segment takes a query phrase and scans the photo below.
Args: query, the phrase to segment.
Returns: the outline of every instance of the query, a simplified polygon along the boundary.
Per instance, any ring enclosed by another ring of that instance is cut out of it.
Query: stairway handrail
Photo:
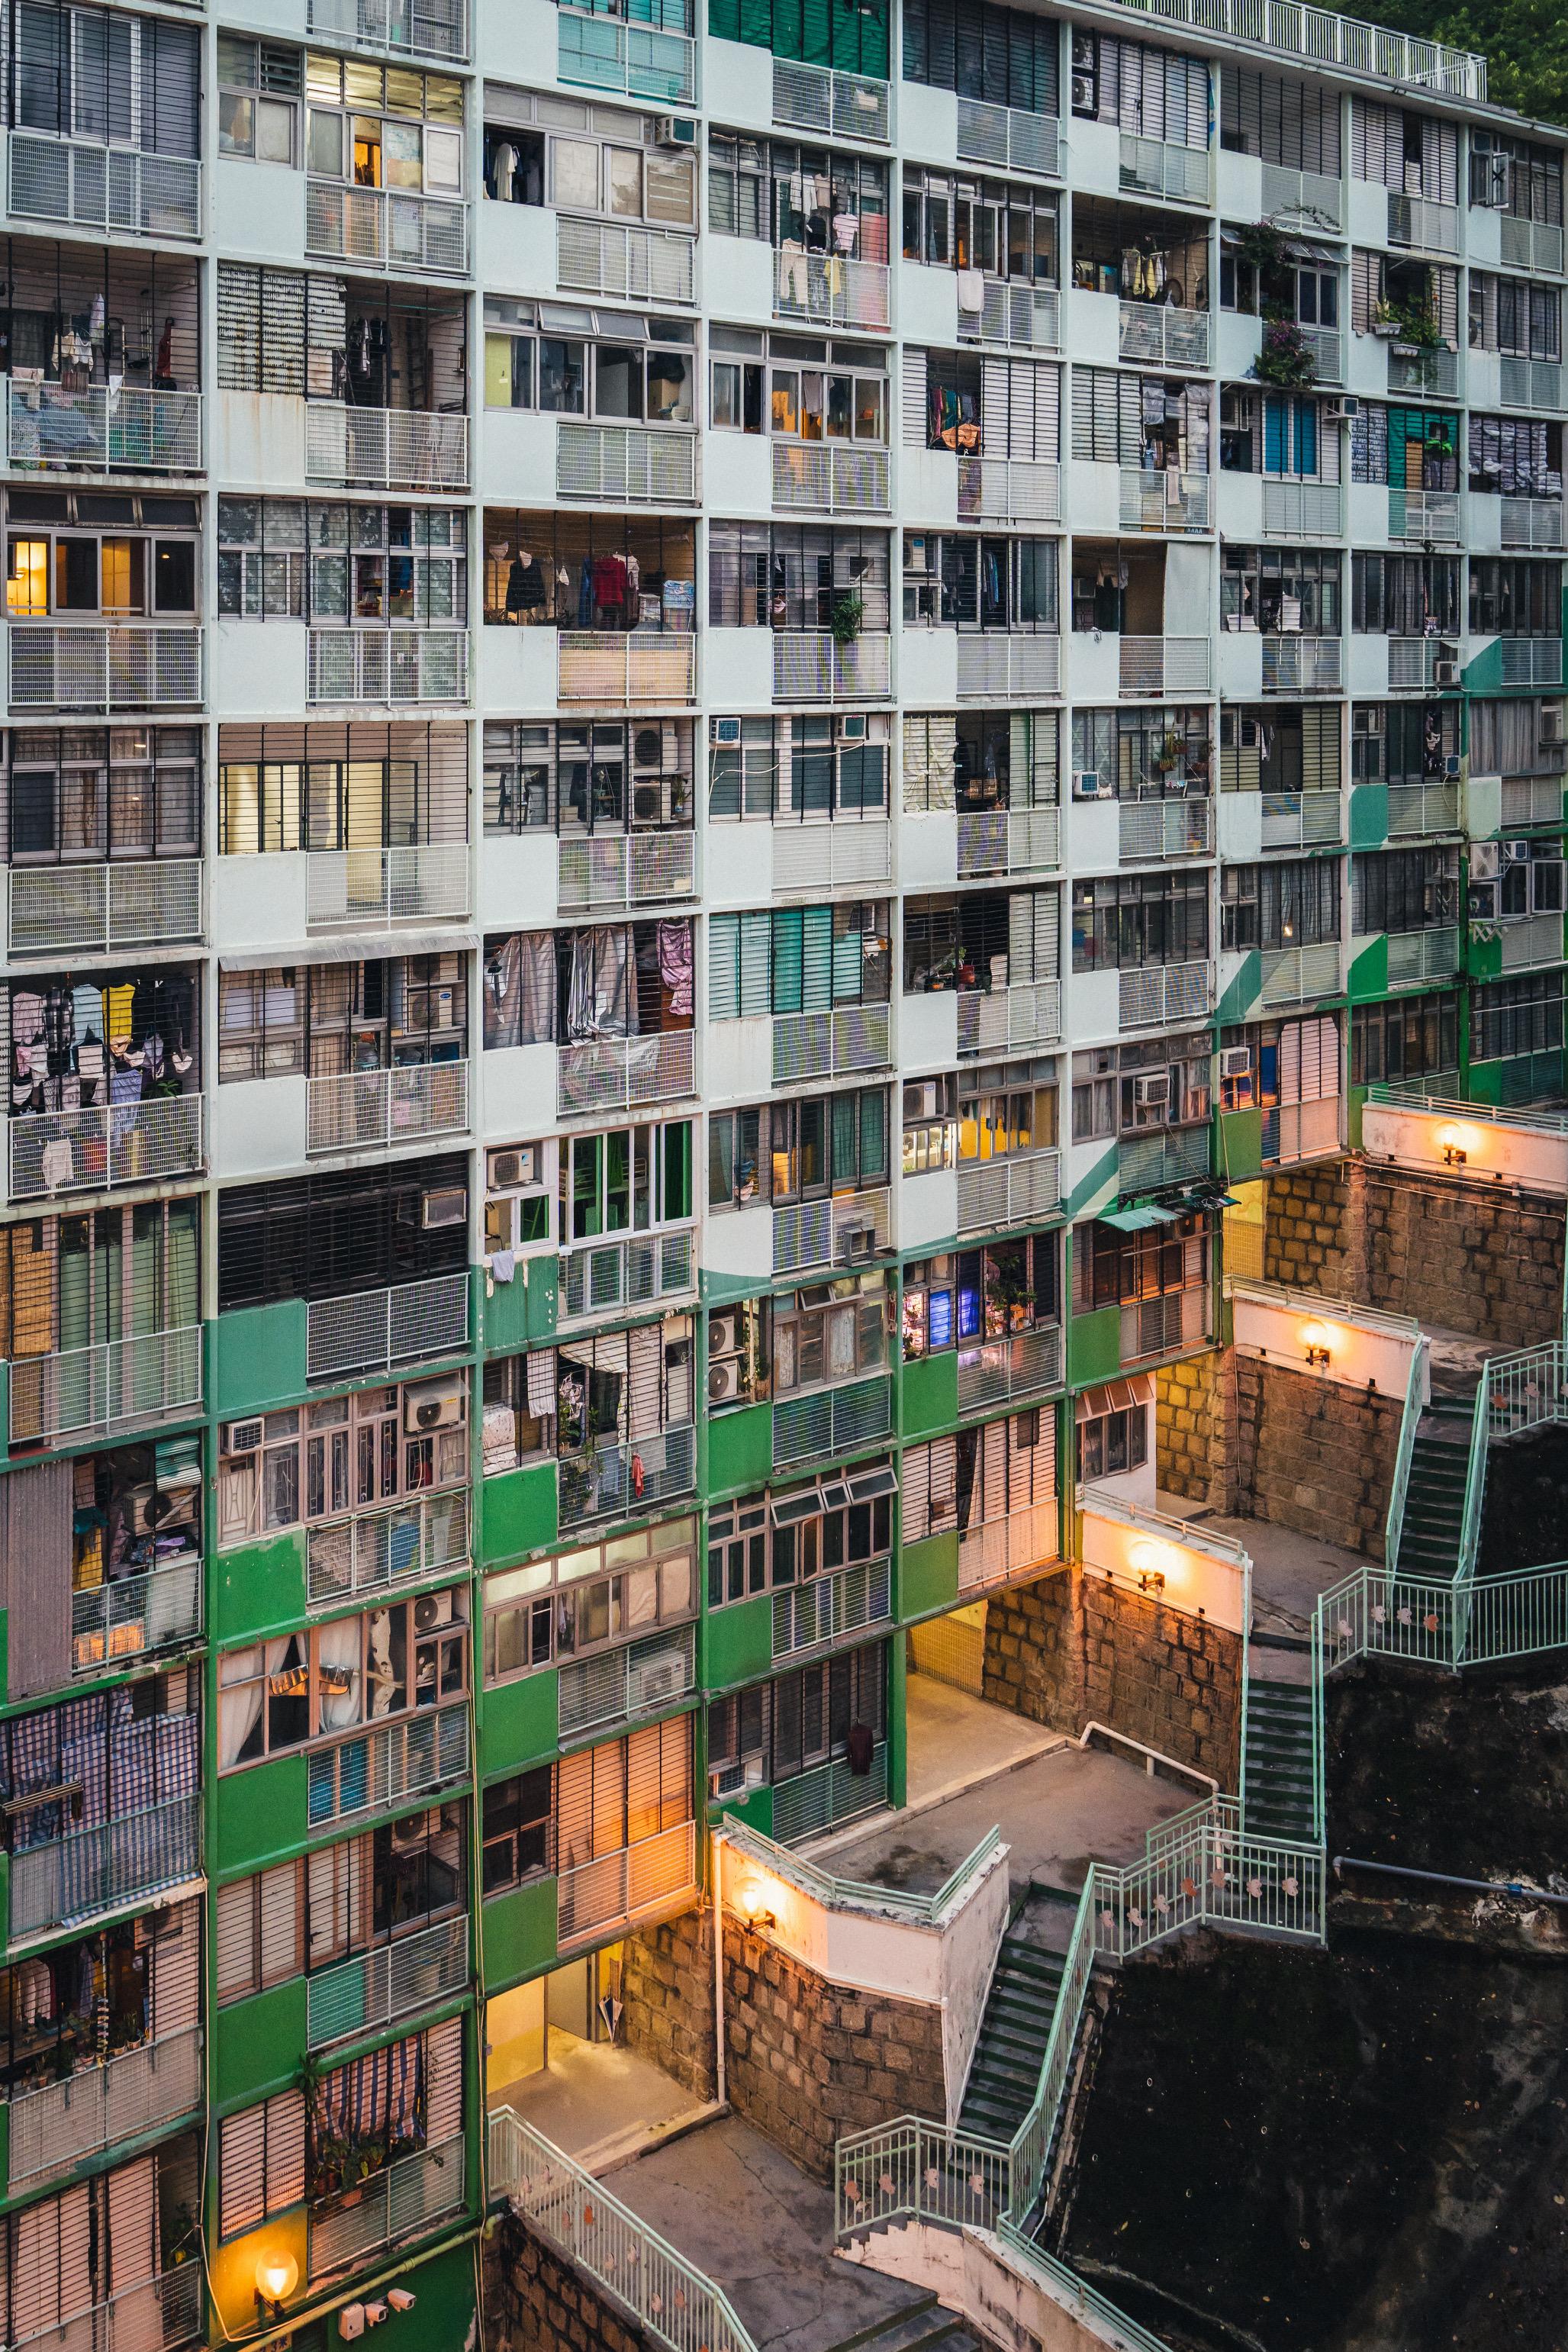
[[[1165,2341],[1154,2336],[1069,2268],[1024,2234],[1010,2220],[1004,2218],[998,2221],[994,2233],[1018,2269],[1035,2273],[1052,2300],[1068,2302],[1082,2323],[1097,2334],[1101,2326],[1111,2332],[1106,2339],[1116,2352],[1170,2352]]]
[[[1000,1829],[993,1826],[935,1893],[924,1894],[903,1888],[835,1877],[734,1814],[726,1812],[719,1826],[729,1847],[831,1909],[867,1911],[921,1925],[937,1925],[959,1898],[973,1892],[1004,1850]]]
[[[1411,1466],[1418,1425],[1426,1405],[1429,1385],[1430,1340],[1422,1331],[1412,1353],[1385,1519],[1385,1566],[1391,1575],[1397,1567]]]

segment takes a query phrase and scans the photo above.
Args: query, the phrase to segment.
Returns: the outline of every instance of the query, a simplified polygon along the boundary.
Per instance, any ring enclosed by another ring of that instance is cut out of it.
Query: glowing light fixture
[[[768,1906],[764,1888],[758,1881],[749,1878],[737,1888],[736,1895],[737,1906],[748,1926],[754,1928],[775,1926],[776,1922],[774,1911]]]
[[[1330,1328],[1321,1323],[1312,1323],[1305,1327],[1302,1334],[1304,1344],[1304,1359],[1308,1368],[1327,1370],[1332,1360],[1332,1341],[1334,1336]]]
[[[256,2268],[256,2297],[262,2324],[282,2319],[284,2304],[298,2286],[299,2274],[298,2260],[286,2250],[266,2252],[258,2258]]]

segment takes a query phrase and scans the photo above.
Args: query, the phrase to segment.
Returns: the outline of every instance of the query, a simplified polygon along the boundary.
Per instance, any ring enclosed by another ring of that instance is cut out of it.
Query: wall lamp
[[[299,2273],[298,2261],[287,2252],[264,2253],[256,2263],[255,2292],[260,2324],[266,2326],[279,2323],[285,2316],[284,2305],[298,2286]]]
[[[1332,1360],[1332,1352],[1330,1345],[1331,1333],[1321,1323],[1306,1326],[1303,1333],[1305,1363],[1309,1369],[1328,1370]]]
[[[777,1923],[775,1912],[768,1906],[764,1889],[757,1880],[747,1880],[737,1889],[736,1904],[747,1925],[753,1929],[774,1927]]]
[[[1467,1164],[1470,1150],[1476,1146],[1477,1139],[1470,1128],[1456,1125],[1448,1125],[1439,1129],[1436,1139],[1440,1150],[1444,1165],[1451,1169],[1461,1168]]]

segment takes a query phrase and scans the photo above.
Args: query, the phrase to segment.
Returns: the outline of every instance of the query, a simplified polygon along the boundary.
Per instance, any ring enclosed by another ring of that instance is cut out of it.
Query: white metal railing
[[[394,1068],[343,1072],[310,1077],[308,1083],[307,1150],[313,1154],[394,1147],[434,1135],[460,1132],[468,1127],[468,1065],[465,1059]]]
[[[563,1322],[661,1302],[691,1292],[696,1286],[695,1228],[685,1226],[652,1234],[607,1239],[561,1252],[559,1261],[558,1319]]]
[[[204,863],[197,857],[12,867],[8,869],[9,914],[7,945],[12,957],[59,952],[129,951],[145,946],[200,941],[204,927]]]
[[[1393,837],[1457,830],[1460,820],[1460,786],[1458,781],[1441,779],[1412,784],[1389,784],[1387,833]]]
[[[835,1458],[842,1452],[889,1435],[892,1425],[892,1381],[880,1375],[779,1400],[774,1405],[772,1457],[775,1469],[804,1461]]]
[[[37,1357],[12,1356],[9,1372],[9,1428],[13,1443],[77,1434],[120,1433],[187,1412],[200,1403],[203,1391],[201,1324],[193,1324]]]
[[[1563,503],[1561,499],[1504,496],[1500,501],[1500,541],[1504,548],[1558,549],[1563,545]]]
[[[1201,1342],[1209,1335],[1210,1297],[1207,1283],[1201,1283],[1123,1306],[1120,1312],[1120,1362],[1124,1367]]]
[[[556,72],[561,81],[665,103],[692,104],[695,94],[695,40],[681,34],[655,29],[650,26],[564,10],[558,19]]]
[[[1391,392],[1428,393],[1452,400],[1459,395],[1460,353],[1445,346],[1404,345],[1396,341],[1387,347],[1388,387]]]
[[[1148,636],[1123,635],[1119,639],[1119,672],[1121,689],[1125,694],[1207,694],[1211,689],[1212,659],[1210,639],[1207,636]]]
[[[125,711],[199,705],[203,699],[204,631],[199,627],[148,625],[52,625],[29,623],[10,627],[10,698],[13,709]]]
[[[308,1303],[307,1308],[307,1374],[311,1382],[342,1372],[390,1369],[395,1364],[432,1360],[462,1351],[467,1340],[468,1280],[466,1270]]]
[[[93,2154],[136,2138],[201,2106],[204,2093],[201,2029],[196,2026],[123,2053],[38,2090],[12,2095],[8,2106],[8,2189],[31,2188]]]
[[[1389,538],[1429,541],[1447,545],[1458,545],[1461,537],[1460,494],[1457,491],[1415,491],[1391,488],[1389,494]]]
[[[695,1885],[695,1822],[688,1821],[612,1853],[577,1864],[564,1863],[559,1873],[557,1898],[558,1942],[562,1947],[609,1927],[627,1923],[688,1893]]]
[[[957,1045],[961,1056],[1055,1042],[1061,1035],[1061,988],[1057,981],[1023,982],[985,992],[976,989],[959,989],[957,1007]]]
[[[1213,845],[1213,802],[1207,797],[1166,797],[1148,800],[1122,800],[1118,806],[1118,848],[1121,860],[1151,860],[1207,855]]]
[[[307,178],[305,247],[307,254],[381,268],[462,276],[468,268],[468,206],[464,201]]]
[[[467,697],[468,636],[465,629],[426,626],[405,628],[359,625],[308,629],[308,700],[312,704],[359,703],[403,704],[464,701]]]
[[[651,630],[633,632],[559,632],[558,695],[563,702],[639,708],[645,704],[691,701],[695,685],[695,638],[691,633]]]
[[[311,1752],[307,1759],[308,1817],[311,1831],[331,1822],[386,1810],[466,1779],[470,1769],[469,1705],[464,1700],[418,1711],[410,1717]]]
[[[1416,248],[1456,256],[1462,250],[1462,215],[1458,205],[1390,189],[1387,206],[1387,236],[1390,246]]]
[[[847,817],[825,823],[782,821],[772,829],[774,892],[819,896],[823,887],[888,881],[891,872],[891,827],[884,819]]]
[[[172,1561],[149,1574],[130,1577],[71,1591],[71,1674],[79,1676],[94,1675],[157,1649],[188,1643],[199,1636],[203,1616],[202,1568],[198,1558]]]
[[[1516,1129],[1526,1134],[1568,1136],[1568,1112],[1539,1107],[1517,1108],[1479,1104],[1452,1096],[1375,1081],[1366,1087],[1366,1102],[1373,1106],[1409,1111],[1428,1117],[1483,1121],[1485,1125]]]
[[[1210,362],[1210,317],[1207,311],[1188,310],[1173,306],[1123,299],[1120,304],[1119,356],[1125,361],[1197,370],[1206,370]]]
[[[1061,1549],[1057,1500],[1037,1503],[995,1519],[980,1522],[959,1533],[958,1592],[964,1597],[1056,1560]]]
[[[1053,634],[987,632],[958,634],[956,645],[956,686],[959,698],[1053,696],[1061,691],[1061,637]]]
[[[1561,913],[1544,913],[1496,926],[1502,971],[1506,972],[1560,963],[1563,957],[1563,919]]]
[[[306,481],[345,487],[394,488],[434,491],[458,491],[467,486],[469,464],[468,421],[465,415],[442,411],[402,410],[312,400],[306,405]]]
[[[491,2111],[488,2120],[489,2182],[535,2230],[561,2252],[578,2273],[608,2290],[617,2304],[631,2312],[643,2336],[673,2352],[755,2352],[756,2345],[722,2291],[594,2177],[508,2108]]]
[[[1171,1185],[1207,1177],[1210,1172],[1210,1132],[1207,1124],[1198,1127],[1167,1129],[1121,1138],[1117,1149],[1117,1181],[1120,1192],[1124,1198],[1148,1192]]]
[[[1293,1004],[1338,992],[1341,987],[1341,951],[1337,940],[1262,951],[1260,1000],[1266,1005]]]
[[[469,1497],[465,1486],[427,1494],[378,1511],[367,1511],[312,1525],[307,1531],[307,1591],[310,1607],[329,1605],[358,1594],[386,1591],[449,1570],[464,1570],[470,1557]]]
[[[1345,217],[1344,184],[1341,177],[1298,171],[1265,163],[1261,171],[1263,216],[1277,222],[1280,215],[1294,215],[1299,227],[1337,234]]]
[[[360,47],[383,50],[394,56],[422,55],[456,62],[465,61],[470,50],[465,0],[307,0],[307,28],[309,33]]]
[[[1123,131],[1121,138],[1119,184],[1123,192],[1207,205],[1211,199],[1212,166],[1208,149],[1164,142]]]
[[[1343,1105],[1336,1095],[1294,1104],[1282,1104],[1264,1110],[1261,1115],[1261,1159],[1266,1165],[1282,1165],[1338,1150],[1341,1141]]]
[[[824,134],[834,133],[869,142],[884,142],[890,138],[890,84],[884,79],[851,74],[774,56],[772,69],[772,121]]]
[[[822,254],[798,247],[774,249],[774,315],[846,330],[888,330],[890,271],[885,264]]]
[[[1197,961],[1176,964],[1126,968],[1119,970],[1119,1025],[1122,1029],[1176,1024],[1207,1017],[1213,1008],[1214,968],[1208,961]]]
[[[1563,226],[1503,213],[1499,221],[1501,261],[1507,266],[1557,275],[1563,273],[1564,242]]]
[[[128,1813],[48,1843],[13,1853],[9,1858],[9,1933],[13,1944],[37,1932],[76,1925],[199,1877],[202,1870],[200,1798],[192,1793]]]
[[[434,2006],[464,1989],[468,1981],[469,1920],[465,1914],[401,1937],[345,1959],[308,1978],[308,2046],[311,2051],[346,2038],[376,2032],[412,2013]]]
[[[1341,484],[1265,477],[1262,483],[1262,526],[1265,536],[1292,538],[1340,537],[1343,530],[1343,491]]]
[[[13,130],[8,135],[8,210],[16,216],[160,237],[195,237],[201,233],[201,166],[197,160]]]
[[[564,1114],[631,1108],[688,1097],[694,1092],[694,1032],[688,1029],[622,1039],[600,1039],[561,1047],[557,1057],[558,1106]]]
[[[1008,1153],[986,1162],[959,1167],[957,1173],[957,1230],[962,1236],[1001,1230],[1054,1213],[1061,1205],[1061,1155],[1054,1146]]]
[[[1563,641],[1561,635],[1551,636],[1503,636],[1498,639],[1502,681],[1505,685],[1559,686],[1563,681]]]
[[[1322,790],[1299,793],[1261,794],[1261,847],[1270,849],[1337,844],[1343,837],[1343,804],[1340,792]]]
[[[1390,635],[1387,639],[1388,681],[1391,688],[1428,686],[1437,682],[1436,674],[1439,662],[1454,662],[1458,649],[1452,640],[1446,641],[1435,636]]]
[[[694,300],[695,238],[672,231],[603,223],[557,214],[557,278],[561,289],[686,304]]]
[[[775,1591],[772,1599],[772,1657],[775,1662],[801,1654],[841,1637],[885,1622],[892,1614],[890,1559],[883,1558],[852,1565],[797,1585]]]
[[[662,1630],[616,1649],[562,1664],[559,1670],[558,1721],[561,1739],[666,1710],[688,1696],[695,1685],[695,1629],[690,1623]]]
[[[772,1213],[772,1269],[777,1276],[812,1268],[860,1265],[887,1251],[891,1239],[891,1191],[884,1186],[839,1198],[800,1202],[776,1206]]]
[[[1063,1375],[1062,1333],[1059,1326],[1051,1325],[998,1339],[959,1346],[956,1367],[958,1402],[960,1413],[1045,1394],[1061,1386]]]
[[[695,1436],[693,1423],[677,1423],[639,1438],[601,1444],[583,1454],[560,1456],[558,1467],[558,1515],[561,1528],[575,1527],[591,1519],[631,1517],[664,1500],[692,1492],[695,1483]]]
[[[1055,115],[984,102],[960,96],[957,101],[956,155],[962,161],[1056,176],[1061,172],[1060,124]]]
[[[68,1193],[168,1181],[201,1171],[204,1165],[204,1096],[196,1094],[148,1098],[76,1110],[17,1115],[8,1119],[8,1195],[12,1202],[51,1199]]]
[[[1212,478],[1206,472],[1163,468],[1122,467],[1120,492],[1120,525],[1124,530],[1195,532],[1212,528]]]
[[[965,1907],[1001,1857],[1001,1832],[993,1827],[937,1889],[928,1893],[864,1881],[841,1879],[727,1811],[720,1824],[721,1843],[743,1860],[752,1862],[808,1896],[824,1909],[940,1927]]]
[[[775,1086],[887,1067],[890,1061],[890,1008],[886,1003],[851,1004],[830,1011],[774,1015],[772,1025],[772,1073]]]
[[[392,847],[308,852],[307,873],[307,925],[310,929],[393,928],[398,924],[463,919],[470,911],[469,852],[465,843],[423,843]]]
[[[1506,777],[1501,778],[1501,822],[1504,832],[1561,820],[1564,813],[1564,775],[1561,772],[1552,775]]]
[[[1052,869],[1061,860],[1060,807],[1053,803],[1040,806],[958,811],[956,874],[963,880],[986,876],[1023,875]]]
[[[961,275],[959,284],[958,333],[960,341],[1057,351],[1061,346],[1061,296],[1058,287],[984,278],[978,310],[965,307],[966,280]]]
[[[882,632],[867,633],[841,643],[826,631],[803,632],[777,630],[772,633],[773,696],[776,700],[806,701],[883,699],[889,693],[891,675],[891,636]]]
[[[1389,987],[1415,985],[1431,980],[1449,977],[1458,971],[1459,957],[1459,934],[1457,927],[1450,925],[1386,936],[1387,978]]]
[[[810,443],[774,437],[771,443],[772,498],[775,508],[833,511],[887,511],[890,502],[889,457],[886,448],[831,443]]]
[[[25,383],[6,377],[6,449],[11,467],[30,471],[188,473],[202,468],[202,394],[198,392],[100,386],[72,390],[55,383]]]
[[[691,898],[695,893],[695,834],[689,827],[631,834],[606,832],[560,839],[557,906],[561,913],[596,907],[638,906]]]
[[[339,2273],[381,2247],[395,2245],[401,2250],[464,2204],[467,2148],[461,2135],[436,2147],[401,2158],[359,2183],[351,2201],[335,2201],[313,2209],[307,2216],[308,2278],[312,2284]]]
[[[1501,354],[1499,358],[1500,400],[1503,405],[1560,411],[1564,404],[1563,369],[1559,362]]]
[[[1486,58],[1292,0],[1125,0],[1129,6],[1166,25],[1185,25],[1256,45],[1308,65],[1341,67],[1400,85],[1412,85],[1481,100],[1488,95]]]
[[[1342,683],[1343,641],[1337,636],[1267,634],[1262,638],[1262,685],[1264,692],[1319,692],[1338,690]]]
[[[956,461],[957,514],[963,519],[1050,522],[1061,520],[1061,469],[1056,463],[1001,457],[961,457]]]
[[[57,2325],[12,2337],[12,2352],[145,2352],[149,2346],[164,2347],[169,2352],[197,2336],[202,2312],[202,2265],[190,2260],[162,2276],[129,2288]]]

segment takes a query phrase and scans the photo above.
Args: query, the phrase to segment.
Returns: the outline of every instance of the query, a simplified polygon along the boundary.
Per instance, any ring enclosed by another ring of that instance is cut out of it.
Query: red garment
[[[620,555],[605,555],[597,560],[593,572],[593,586],[595,604],[601,608],[618,608],[624,604],[627,574],[625,560]]]

